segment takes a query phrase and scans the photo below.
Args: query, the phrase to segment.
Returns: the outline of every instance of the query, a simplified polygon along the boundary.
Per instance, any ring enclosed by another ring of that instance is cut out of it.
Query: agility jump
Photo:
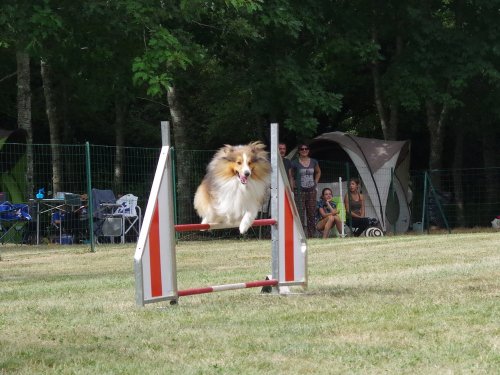
[[[222,224],[184,224],[174,225],[172,171],[172,154],[168,122],[162,122],[162,132],[163,144],[134,257],[134,265],[136,284],[136,304],[141,305],[163,301],[177,302],[179,297],[197,294],[256,287],[271,286],[274,294],[285,294],[289,286],[307,286],[307,242],[300,219],[287,178],[285,176],[284,166],[278,153],[278,124],[271,124],[271,163],[272,167],[271,184],[271,219],[255,220],[252,226],[271,226],[271,279],[267,280],[244,282],[182,290],[177,289],[177,271],[175,245],[175,232],[223,229],[229,227]]]

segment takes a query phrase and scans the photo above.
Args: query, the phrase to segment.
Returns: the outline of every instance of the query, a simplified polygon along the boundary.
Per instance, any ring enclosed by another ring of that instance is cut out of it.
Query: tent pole
[[[392,201],[394,201],[395,190],[394,185],[394,168],[391,167],[391,176],[390,191],[392,195]],[[397,233],[396,227],[397,221],[396,219],[396,221],[393,225],[393,230],[395,236]],[[399,217],[399,214],[398,215]]]
[[[339,177],[339,185],[340,201],[343,206],[343,196],[342,181],[342,177]],[[345,224],[344,220],[345,216],[345,204],[344,206],[344,213],[343,218],[341,214],[342,231],[341,236],[343,239],[345,236]]]
[[[347,180],[346,178],[347,184],[347,192],[349,204],[348,221],[348,225],[350,230],[351,236],[352,234],[352,225],[351,206],[351,195],[349,187],[350,181],[350,168],[349,163],[346,162],[346,172]]]

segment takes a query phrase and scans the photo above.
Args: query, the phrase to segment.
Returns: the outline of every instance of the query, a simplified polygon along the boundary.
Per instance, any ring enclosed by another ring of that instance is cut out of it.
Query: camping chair
[[[96,238],[103,237],[108,237],[110,241],[114,241],[114,237],[120,237],[121,243],[125,243],[125,235],[132,230],[138,235],[140,230],[142,215],[140,207],[137,204],[138,198],[131,194],[124,195],[120,199],[116,200],[114,193],[110,190],[106,190],[92,189],[92,196],[94,223],[95,223],[94,232]]]
[[[116,202],[117,208],[113,212],[112,217],[121,219],[121,243],[125,243],[125,235],[133,230],[138,237],[141,225],[142,217],[142,213],[140,208],[137,204],[138,200],[138,197],[131,194],[126,194],[118,199]]]
[[[13,204],[7,201],[0,203],[0,243],[11,242],[17,242],[21,243],[25,242],[25,228],[27,223],[32,220],[32,219],[29,213],[29,208],[27,204]]]
[[[117,207],[116,202],[116,198],[112,190],[92,189],[92,203],[94,227],[94,234],[98,243],[99,237],[108,237],[111,243],[113,237],[121,236],[121,219],[117,218],[113,218],[113,212]]]

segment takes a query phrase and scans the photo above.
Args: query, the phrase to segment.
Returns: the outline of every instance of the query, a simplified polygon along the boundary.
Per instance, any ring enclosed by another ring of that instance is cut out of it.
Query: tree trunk
[[[62,122],[63,127],[62,132],[62,144],[72,144],[74,140],[75,136],[75,132],[72,121],[69,115],[70,104],[68,87],[65,80],[61,83],[62,101],[62,109],[60,112],[62,116]],[[68,162],[64,165],[69,164]]]
[[[116,150],[115,157],[114,180],[114,190],[120,194],[126,194],[127,192],[123,191],[123,177],[124,155],[125,138],[124,136],[125,126],[128,110],[128,106],[126,102],[118,95],[117,95],[115,99],[115,142]]]
[[[456,215],[457,225],[462,227],[466,226],[465,217],[463,189],[462,173],[463,163],[463,153],[464,131],[460,126],[456,131],[455,148],[454,152],[453,173],[454,194],[457,210]]]
[[[52,171],[53,175],[52,180],[52,189],[53,193],[62,191],[61,182],[62,184],[61,168],[60,141],[58,117],[55,94],[52,78],[52,73],[50,64],[46,60],[42,59],[41,62],[41,73],[46,104],[46,111],[49,125],[51,149],[52,153]]]
[[[399,106],[396,101],[393,101],[390,105],[390,119],[388,129],[387,128],[386,140],[397,140],[397,135],[399,123]]]
[[[184,222],[191,217],[193,211],[192,206],[192,196],[188,178],[189,172],[189,165],[187,165],[187,159],[178,151],[187,149],[188,141],[184,117],[182,111],[177,95],[176,89],[172,85],[167,92],[167,97],[173,127],[173,141],[176,151],[176,180],[177,184],[176,189],[177,194],[178,210],[177,214],[178,222]]]
[[[59,112],[61,116],[60,124],[62,125],[61,134],[61,143],[64,145],[70,145],[74,143],[75,133],[72,120],[69,114],[71,102],[70,101],[70,92],[68,89],[67,80],[65,79],[60,83],[61,99],[61,109]],[[61,177],[62,185],[61,187],[62,191],[70,191],[74,192],[75,187],[71,185],[71,181],[74,181],[74,175],[78,161],[73,158],[66,158],[62,163],[62,173]],[[64,146],[59,152],[65,152],[62,150],[70,150],[73,148]]]
[[[388,121],[384,104],[384,101],[382,93],[380,73],[379,68],[379,64],[377,60],[372,63],[372,73],[374,92],[374,97],[375,103],[379,117],[381,127],[383,134],[385,140],[387,140],[388,134]]]
[[[381,128],[385,139],[387,140],[388,130],[388,120],[385,108],[384,101],[381,84],[381,80],[380,65],[378,59],[374,59],[372,62],[371,68],[373,83],[375,104],[376,106],[380,121]],[[372,41],[374,44],[378,44],[378,35],[377,30],[373,27],[372,34]]]
[[[430,137],[430,145],[429,168],[431,171],[441,169],[442,167],[443,139],[443,125],[447,115],[448,109],[446,105],[443,105],[442,109],[439,115],[436,103],[426,99],[426,107],[427,125]],[[438,190],[440,190],[441,186],[440,176],[436,173],[431,173],[434,187]]]
[[[28,54],[24,52],[19,51],[16,53],[17,65],[17,91],[18,127],[25,130],[27,134],[27,146],[26,153],[27,159],[26,182],[26,189],[27,197],[33,197],[34,191],[34,173],[33,150],[33,135],[31,117],[31,99],[30,76],[30,58]]]
[[[387,114],[386,107],[381,80],[380,65],[379,60],[373,60],[371,67],[374,91],[374,97],[375,103],[379,117],[382,131],[385,140],[396,140],[397,136],[399,121],[399,106],[397,100],[392,100],[389,105],[389,114]],[[397,61],[402,50],[402,38],[398,35],[396,38],[396,52],[394,57],[394,61]],[[373,28],[372,35],[372,39],[373,43],[378,44],[378,38],[377,31]]]

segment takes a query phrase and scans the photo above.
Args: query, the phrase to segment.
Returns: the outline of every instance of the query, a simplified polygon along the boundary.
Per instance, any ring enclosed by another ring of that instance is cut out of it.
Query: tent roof
[[[8,143],[15,143],[26,144],[27,140],[27,132],[23,129],[6,130],[1,128],[0,129],[0,148],[1,150],[3,144]]]
[[[318,154],[323,154],[327,151],[331,151],[332,147],[332,143],[336,143],[349,150],[355,153],[366,162],[370,169],[375,172],[387,163],[396,153],[400,152],[396,166],[397,166],[408,156],[410,143],[409,141],[388,141],[354,136],[343,132],[332,132],[325,133],[313,139],[310,145],[314,157],[319,158]]]

